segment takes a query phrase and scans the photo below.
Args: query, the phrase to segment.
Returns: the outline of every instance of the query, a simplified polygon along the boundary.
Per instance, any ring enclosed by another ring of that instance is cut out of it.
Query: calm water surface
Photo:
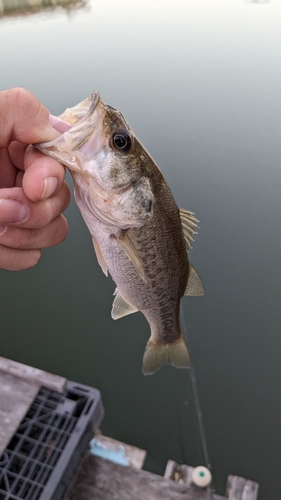
[[[202,224],[190,256],[205,284],[205,297],[183,299],[185,315],[197,378],[216,490],[223,493],[228,473],[244,476],[260,483],[260,500],[280,500],[281,426],[281,265],[280,260],[281,180],[280,99],[281,67],[281,1],[207,0],[93,0],[73,6],[39,9],[38,13],[12,11],[8,0],[3,0],[0,28],[0,87],[23,86],[31,90],[55,115],[87,97],[93,89],[98,89],[106,102],[121,110],[138,136],[159,164],[179,205],[194,211]],[[203,462],[188,372],[166,366],[150,378],[141,374],[142,354],[149,335],[149,326],[139,313],[115,322],[109,317],[115,284],[104,276],[96,262],[90,236],[73,201],[67,213],[70,226],[69,236],[61,246],[45,251],[37,267],[21,273],[0,271],[1,335],[0,354],[99,388],[102,394],[106,411],[103,430],[106,434],[148,450],[147,468],[162,473],[168,458],[195,466]]]

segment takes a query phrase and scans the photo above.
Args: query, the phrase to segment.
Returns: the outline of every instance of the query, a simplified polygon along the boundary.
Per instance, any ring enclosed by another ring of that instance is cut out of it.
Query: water
[[[200,396],[215,487],[218,493],[223,493],[228,473],[239,475],[260,482],[260,500],[280,499],[279,466],[281,459],[280,401],[281,379],[281,272],[280,257],[281,179],[280,156],[281,0],[253,2],[240,0],[119,0],[92,0],[87,3],[41,10],[34,14],[9,15],[6,1],[0,24],[0,87],[24,86],[33,92],[55,115],[85,98],[96,88],[106,102],[121,110],[140,139],[159,164],[179,205],[194,211],[202,224],[190,256],[204,282],[206,291],[204,298],[184,298],[183,304]],[[44,251],[40,262],[34,269],[17,273],[0,271],[1,327],[1,355],[98,387],[102,393],[106,411],[103,429],[106,434],[148,450],[147,468],[162,473],[168,458],[192,465],[203,463],[189,373],[166,366],[150,378],[141,374],[142,353],[149,335],[149,327],[140,313],[113,322],[110,317],[114,283],[103,275],[96,262],[89,234],[73,201],[66,213],[70,226],[69,237],[60,247]]]

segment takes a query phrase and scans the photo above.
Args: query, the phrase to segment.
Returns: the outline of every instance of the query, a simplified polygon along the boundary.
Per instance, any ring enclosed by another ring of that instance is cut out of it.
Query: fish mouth
[[[100,93],[96,90],[95,90],[91,93],[90,98],[93,104],[97,104],[97,103],[100,99]]]
[[[74,125],[89,117],[93,114],[97,107],[101,99],[98,91],[94,90],[88,98],[71,108],[67,108],[58,118],[72,125]]]
[[[100,93],[96,90],[94,90],[90,96],[90,106],[88,112],[85,114],[90,116],[95,110],[100,100]]]
[[[59,118],[61,120],[68,123],[71,126],[79,125],[86,122],[90,119],[92,123],[93,121],[92,116],[97,108],[99,103],[101,100],[99,92],[96,90],[94,90],[89,97],[80,103],[75,106],[71,108],[66,109],[65,112],[60,115]]]
[[[57,130],[62,132],[61,136],[52,141],[35,144],[36,147],[44,153],[53,157],[51,149],[54,150],[54,148],[59,151],[74,151],[81,148],[92,134],[102,118],[104,113],[101,108],[99,109],[99,103],[102,102],[98,91],[95,89],[89,97],[75,106],[67,109],[59,117],[53,117],[53,125]],[[65,165],[71,168],[68,164]]]

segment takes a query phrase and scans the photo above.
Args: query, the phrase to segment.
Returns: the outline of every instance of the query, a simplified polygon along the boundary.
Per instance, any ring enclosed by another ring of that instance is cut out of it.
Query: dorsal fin
[[[192,246],[192,241],[194,241],[193,234],[197,234],[196,228],[197,230],[199,227],[199,221],[195,218],[194,213],[190,212],[185,209],[181,208],[179,209],[182,226],[183,231],[186,243],[187,251],[189,251]]]
[[[194,267],[190,262],[189,264],[189,275],[187,284],[186,289],[184,295],[187,296],[202,296],[204,293],[204,287],[200,277]]]
[[[131,305],[120,293],[116,287],[116,289],[114,293],[115,297],[112,308],[111,315],[114,320],[118,319],[127,315],[137,312],[138,310],[136,307]]]

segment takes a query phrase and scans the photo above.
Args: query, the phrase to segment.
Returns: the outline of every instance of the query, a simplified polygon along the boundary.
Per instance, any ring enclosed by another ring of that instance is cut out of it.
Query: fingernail
[[[57,178],[55,177],[48,177],[44,182],[44,187],[43,192],[41,198],[41,200],[46,199],[52,196],[55,192],[57,188],[58,182]]]
[[[18,201],[10,199],[0,199],[0,219],[1,223],[12,223],[23,222],[27,218],[28,214],[28,208],[22,203]]]
[[[0,236],[3,232],[4,234],[4,230],[5,231],[7,226],[0,226]]]
[[[63,133],[71,128],[71,125],[69,124],[65,121],[51,114],[49,116],[49,121],[52,127],[58,131],[58,132]]]

